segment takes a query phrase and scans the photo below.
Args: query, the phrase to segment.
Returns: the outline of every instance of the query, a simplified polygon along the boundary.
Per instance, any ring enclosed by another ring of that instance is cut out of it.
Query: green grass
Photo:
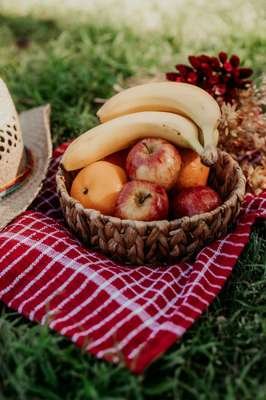
[[[208,310],[185,336],[182,342],[178,343],[148,369],[143,376],[134,376],[122,366],[114,366],[84,354],[72,344],[46,328],[30,323],[4,306],[0,307],[0,400],[118,399],[181,399],[190,400],[247,399],[266,400],[265,372],[266,368],[266,227],[261,223],[255,227],[250,241],[224,290]],[[115,85],[136,74],[169,70],[177,62],[183,60],[185,54],[204,51],[215,53],[222,49],[236,52],[260,74],[265,60],[266,39],[256,30],[248,34],[239,30],[231,31],[224,41],[222,35],[214,42],[191,45],[171,33],[155,32],[144,36],[125,26],[118,29],[111,24],[100,24],[93,19],[78,25],[48,20],[37,20],[31,17],[0,15],[0,74],[8,83],[20,110],[47,102],[52,104],[52,130],[55,144],[86,130],[95,124],[96,97],[109,97]]]

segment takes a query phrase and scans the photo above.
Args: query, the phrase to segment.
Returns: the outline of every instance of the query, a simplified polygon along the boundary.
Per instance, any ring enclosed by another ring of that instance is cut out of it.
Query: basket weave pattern
[[[206,244],[226,233],[238,215],[245,192],[245,178],[239,165],[227,153],[219,151],[217,164],[211,168],[209,183],[221,196],[224,204],[209,213],[167,221],[157,221],[149,222],[122,220],[114,217],[106,216],[95,210],[86,209],[78,202],[72,198],[68,193],[74,174],[67,172],[60,166],[56,177],[58,193],[62,209],[68,224],[78,237],[82,239],[84,243],[100,250],[106,254],[129,264],[155,264],[167,262],[174,262],[187,259],[191,257]]]

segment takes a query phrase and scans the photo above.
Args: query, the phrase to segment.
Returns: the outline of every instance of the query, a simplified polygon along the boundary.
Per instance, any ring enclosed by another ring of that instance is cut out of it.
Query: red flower
[[[240,58],[236,55],[232,55],[230,59],[230,62],[233,67],[236,68],[240,65]]]
[[[220,52],[217,57],[212,57],[204,54],[197,56],[190,55],[188,59],[191,65],[177,64],[176,67],[177,72],[172,72],[166,73],[166,78],[171,81],[180,82],[185,82],[199,86],[206,90],[217,99],[232,103],[237,96],[237,89],[245,89],[252,83],[248,79],[253,73],[252,69],[240,67],[240,60],[238,56],[234,54],[229,58],[226,52]]]
[[[227,58],[227,53],[224,52],[220,52],[218,56],[221,62],[222,63],[226,62]]]

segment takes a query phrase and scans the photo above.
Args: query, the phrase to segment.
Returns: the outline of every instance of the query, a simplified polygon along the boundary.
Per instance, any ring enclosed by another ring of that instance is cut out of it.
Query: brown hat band
[[[33,156],[31,151],[25,147],[24,149],[23,166],[19,169],[21,169],[21,171],[16,177],[16,178],[6,184],[2,186],[0,186],[0,200],[17,190],[19,188],[20,188],[30,175],[33,169],[34,163]]]

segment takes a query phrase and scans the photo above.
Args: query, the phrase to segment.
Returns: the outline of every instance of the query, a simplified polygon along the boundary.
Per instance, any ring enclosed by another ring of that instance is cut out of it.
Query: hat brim
[[[2,229],[17,216],[28,208],[39,192],[46,175],[52,155],[52,145],[50,127],[50,105],[44,105],[46,106],[37,107],[21,113],[19,117],[24,145],[30,150],[33,156],[33,169],[29,178],[25,181],[23,185],[14,192],[1,200],[0,207],[0,230]]]

